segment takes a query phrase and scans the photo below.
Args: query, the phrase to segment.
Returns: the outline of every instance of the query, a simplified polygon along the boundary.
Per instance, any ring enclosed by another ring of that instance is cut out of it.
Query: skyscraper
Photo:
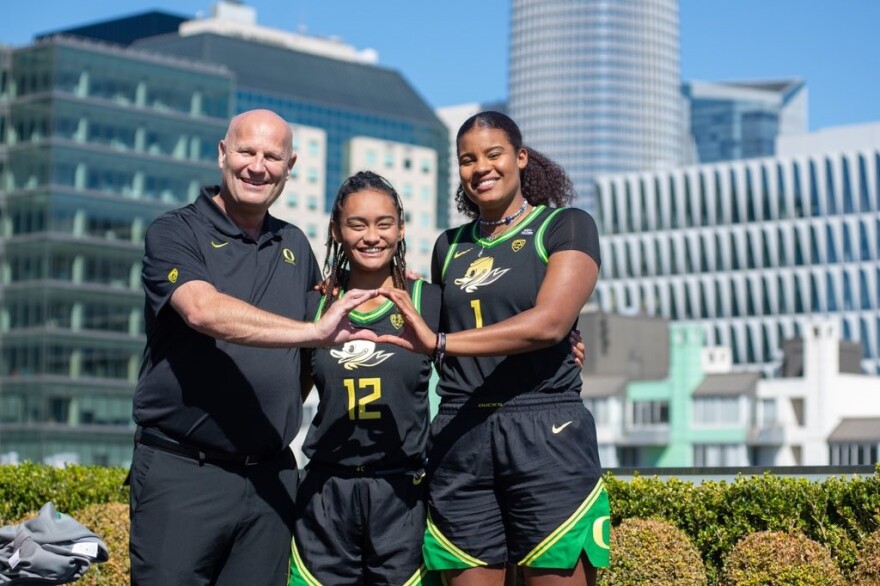
[[[672,0],[512,0],[510,48],[509,111],[522,130],[525,142],[563,165],[571,177],[579,194],[579,206],[593,209],[592,180],[597,174],[658,169],[679,163],[684,146],[679,50],[678,1]]]

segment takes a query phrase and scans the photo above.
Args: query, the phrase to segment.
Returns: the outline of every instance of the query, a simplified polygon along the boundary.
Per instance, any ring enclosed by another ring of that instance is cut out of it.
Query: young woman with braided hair
[[[428,580],[422,562],[421,545],[426,523],[424,469],[429,417],[428,389],[431,372],[430,357],[387,344],[361,340],[334,347],[314,349],[304,359],[321,397],[302,450],[310,458],[297,492],[290,584],[423,584]],[[439,325],[440,298],[439,287],[406,278],[404,213],[397,192],[382,176],[364,170],[347,179],[339,189],[331,211],[325,267],[324,293],[312,292],[307,301],[307,313],[317,319],[349,289],[382,287],[405,292],[413,299],[412,309],[435,328]],[[392,301],[378,297],[348,313],[348,320],[353,327],[370,329],[378,335],[401,333],[404,323]]]
[[[429,518],[423,553],[428,569],[443,570],[449,585],[502,585],[507,567],[518,565],[528,586],[595,583],[597,567],[608,566],[609,506],[602,482],[594,420],[579,398],[581,379],[566,338],[597,283],[600,261],[598,234],[593,218],[583,210],[561,207],[570,202],[575,191],[561,167],[524,144],[519,129],[509,117],[497,112],[482,112],[465,121],[456,136],[461,185],[456,196],[458,207],[474,221],[440,235],[433,251],[432,280],[443,288],[441,330],[434,329],[419,316],[405,292],[391,288],[379,291],[397,304],[407,323],[404,336],[379,338],[434,357],[440,372],[440,411],[432,422],[429,455]]]

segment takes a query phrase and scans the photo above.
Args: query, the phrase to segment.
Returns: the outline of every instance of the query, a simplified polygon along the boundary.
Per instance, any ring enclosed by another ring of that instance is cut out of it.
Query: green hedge
[[[880,529],[880,464],[872,476],[832,477],[820,482],[769,475],[737,478],[734,482],[706,482],[700,485],[675,479],[663,480],[641,476],[627,482],[606,474],[605,479],[611,502],[613,526],[618,526],[624,518],[656,518],[668,520],[687,534],[702,555],[710,585],[718,583],[723,562],[739,540],[747,535],[763,531],[779,531],[802,534],[828,547],[835,562],[845,575],[851,576],[857,564],[858,548],[869,534]],[[72,466],[61,469],[26,463],[0,466],[0,526],[17,522],[51,500],[61,512],[74,512],[94,503],[127,502],[128,490],[122,485],[127,470],[109,468]]]
[[[36,512],[48,501],[53,501],[58,511],[69,513],[81,509],[91,504],[111,502],[128,503],[128,487],[122,486],[128,471],[124,469],[114,468],[75,466],[56,468],[26,462],[20,465],[0,465],[0,527],[17,522],[26,516]]]
[[[821,482],[769,475],[737,478],[734,482],[706,482],[700,485],[675,479],[661,480],[656,478],[636,477],[631,481],[624,481],[605,475],[611,504],[613,527],[628,518],[662,518],[670,521],[685,532],[701,552],[710,584],[717,584],[725,557],[742,537],[761,531],[777,531],[801,533],[829,548],[833,558],[845,575],[850,574],[856,565],[859,544],[866,536],[880,527],[880,464],[872,476],[831,477]]]

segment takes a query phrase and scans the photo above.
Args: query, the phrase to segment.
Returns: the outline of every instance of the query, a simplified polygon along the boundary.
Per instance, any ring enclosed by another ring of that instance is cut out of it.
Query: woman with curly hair
[[[432,424],[429,446],[429,517],[423,550],[428,569],[443,571],[450,585],[503,584],[506,568],[517,564],[528,585],[595,583],[595,567],[608,566],[609,506],[602,480],[593,418],[580,399],[581,378],[567,340],[597,282],[600,263],[598,232],[593,218],[582,210],[564,207],[575,195],[570,180],[557,164],[525,145],[514,121],[499,112],[483,112],[466,120],[456,135],[461,185],[456,196],[458,207],[474,221],[441,234],[434,248],[432,278],[443,289],[440,329],[435,333],[414,309],[405,291],[384,288],[380,291],[396,303],[408,324],[404,336],[379,338],[432,356],[441,373],[439,413]]]

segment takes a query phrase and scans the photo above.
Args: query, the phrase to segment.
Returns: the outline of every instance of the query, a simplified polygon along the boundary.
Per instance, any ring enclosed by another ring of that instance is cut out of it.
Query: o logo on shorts
[[[282,248],[282,254],[284,258],[284,262],[295,265],[295,256],[293,252],[288,248]]]
[[[169,273],[168,275],[168,279],[171,283],[175,283],[178,279],[179,273],[177,268],[173,268]]]
[[[610,546],[604,537],[604,526],[606,521],[610,524],[610,516],[601,516],[594,521],[592,530],[594,542],[601,548],[610,550]]]

